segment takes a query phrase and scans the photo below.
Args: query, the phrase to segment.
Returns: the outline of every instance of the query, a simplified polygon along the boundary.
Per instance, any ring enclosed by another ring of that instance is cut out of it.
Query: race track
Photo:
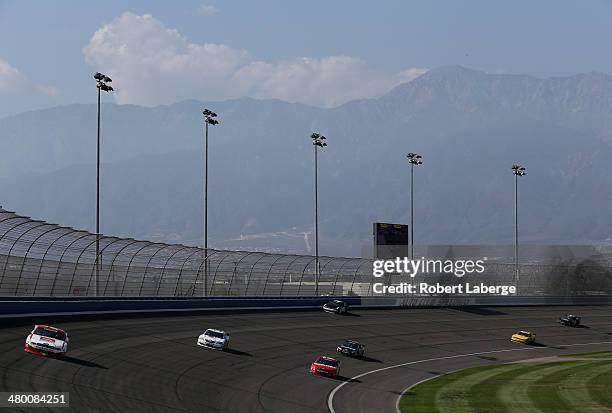
[[[29,325],[11,325],[4,319],[0,331],[0,391],[70,391],[70,408],[55,408],[59,412],[327,412],[330,406],[335,412],[395,412],[398,397],[406,387],[428,377],[470,366],[578,352],[612,350],[612,314],[609,307],[548,307],[492,308],[373,310],[358,310],[347,316],[336,316],[318,312],[268,312],[248,314],[169,315],[149,317],[62,321],[36,319],[38,323],[49,322],[68,331],[71,339],[69,355],[62,361],[23,353],[23,342],[30,329]],[[341,379],[310,376],[308,369],[311,361],[318,355],[335,356],[335,348],[344,338],[354,338],[366,344],[366,358],[362,360],[341,357]],[[196,337],[207,327],[223,328],[231,334],[230,351],[222,352],[195,346]],[[509,342],[509,337],[516,329],[530,329],[538,334],[538,346],[525,346]],[[573,329],[556,324],[557,316],[570,311],[582,316],[586,327]]]

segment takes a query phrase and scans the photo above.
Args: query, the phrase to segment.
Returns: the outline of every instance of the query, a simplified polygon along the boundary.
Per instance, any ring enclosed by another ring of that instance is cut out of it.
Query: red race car
[[[26,339],[24,350],[29,353],[43,356],[58,357],[62,357],[66,354],[69,339],[67,333],[63,330],[53,327],[45,325],[35,325],[33,329]]]
[[[317,375],[317,374],[326,375],[333,377],[337,377],[339,373],[339,367],[340,363],[338,360],[328,357],[324,356],[320,356],[312,362],[310,369],[310,373]]]

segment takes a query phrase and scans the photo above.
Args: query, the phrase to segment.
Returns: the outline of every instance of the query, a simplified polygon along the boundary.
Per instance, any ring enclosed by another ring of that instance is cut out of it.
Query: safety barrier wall
[[[104,313],[123,313],[173,311],[235,310],[284,309],[296,309],[321,307],[330,298],[313,297],[291,298],[205,298],[166,297],[158,298],[130,298],[108,297],[100,298],[78,297],[36,297],[31,299],[6,299],[0,300],[0,317],[13,317],[34,315]],[[361,298],[352,297],[345,299],[350,306],[361,306]],[[376,306],[376,301],[371,304]]]
[[[98,314],[115,313],[121,314],[134,313],[169,312],[186,311],[197,312],[213,310],[218,311],[302,309],[320,308],[330,297],[263,298],[259,297],[249,298],[187,298],[181,297],[149,298],[137,297],[133,298],[107,297],[96,298],[84,297],[35,297],[27,299],[14,297],[0,300],[0,318],[28,317],[34,316]],[[348,303],[350,308],[370,308],[383,307],[387,308],[448,307],[523,306],[612,305],[612,296],[549,297],[533,296],[517,296],[501,298],[497,297],[475,296],[471,297],[430,297],[408,298],[378,297],[337,297]]]

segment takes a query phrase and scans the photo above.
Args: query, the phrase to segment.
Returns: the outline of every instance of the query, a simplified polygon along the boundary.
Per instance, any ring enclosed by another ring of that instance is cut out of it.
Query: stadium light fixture
[[[423,165],[422,156],[411,152],[406,155],[411,168],[410,199],[410,230],[411,234],[410,239],[410,247],[411,259],[414,259],[414,202],[414,187],[413,183],[414,179],[414,166]]]
[[[209,175],[208,170],[208,133],[209,125],[218,125],[219,123],[216,113],[208,109],[204,109],[202,113],[204,119],[205,129],[205,140],[204,145],[205,145],[204,176],[204,230],[203,228],[204,236],[203,244],[204,250],[204,258],[205,262],[204,269],[204,295],[207,296],[208,260],[208,186],[208,179]]]
[[[319,257],[318,227],[318,157],[317,159],[318,148],[322,148],[327,146],[326,137],[316,132],[311,134],[311,137],[314,149],[314,161],[315,183],[315,254],[315,295],[319,296],[319,280],[320,276]]]
[[[113,87],[107,84],[112,82],[111,78],[97,71],[93,76],[96,81],[96,86],[98,91],[97,100],[97,149],[96,172],[96,226],[95,230],[96,234],[96,246],[95,269],[96,278],[95,285],[95,289],[96,295],[98,295],[99,289],[99,275],[100,247],[99,243],[100,237],[100,145],[101,103],[101,90],[108,93],[114,91]]]
[[[518,242],[518,178],[526,175],[526,168],[515,163],[512,167],[513,174],[515,175],[515,283],[518,293],[519,285],[519,279],[520,275],[519,268]]]

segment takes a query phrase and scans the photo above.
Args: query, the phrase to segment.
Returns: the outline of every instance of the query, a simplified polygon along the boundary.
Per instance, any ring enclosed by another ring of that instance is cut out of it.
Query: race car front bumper
[[[317,375],[321,375],[325,376],[336,377],[338,374],[337,370],[332,371],[323,369],[315,368],[313,369],[311,369],[311,373]]]
[[[536,340],[525,339],[511,338],[511,341],[514,342],[522,344],[531,344]]]
[[[344,349],[340,347],[338,347],[337,350],[337,352],[341,353],[341,354],[354,357],[357,356],[357,352],[352,350]]]
[[[61,358],[65,356],[65,352],[62,350],[46,348],[38,348],[34,345],[26,343],[24,347],[24,351],[33,354],[41,356],[52,357],[57,358]]]
[[[208,342],[199,340],[197,341],[197,345],[213,349],[222,350],[225,348],[225,343],[212,342]]]

